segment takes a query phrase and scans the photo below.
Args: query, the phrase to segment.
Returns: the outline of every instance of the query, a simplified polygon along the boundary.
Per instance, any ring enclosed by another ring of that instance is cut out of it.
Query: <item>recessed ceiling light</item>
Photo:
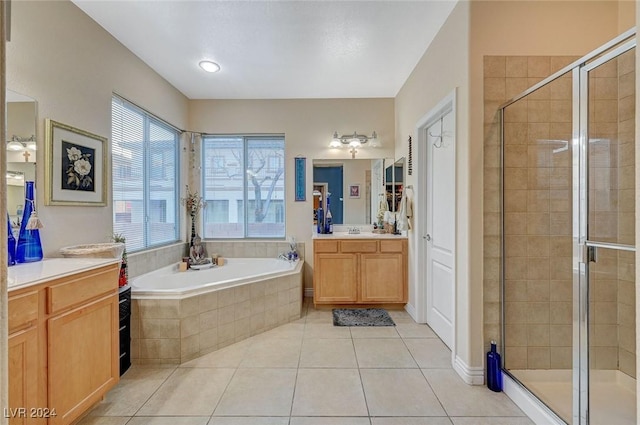
[[[203,60],[203,61],[199,62],[199,66],[204,70],[207,72],[214,73],[219,71],[220,70],[220,66],[216,63],[211,61]]]

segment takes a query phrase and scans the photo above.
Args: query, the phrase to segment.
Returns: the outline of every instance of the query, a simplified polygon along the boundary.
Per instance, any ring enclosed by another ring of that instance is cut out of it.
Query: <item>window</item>
[[[133,251],[177,241],[179,237],[178,164],[179,132],[172,127],[116,95],[112,97],[112,185],[114,205],[113,227],[115,233],[122,234],[126,239],[127,250]]]
[[[207,203],[203,224],[203,234],[205,238],[285,238],[284,167],[284,136],[204,136],[202,161],[203,167],[203,195]]]

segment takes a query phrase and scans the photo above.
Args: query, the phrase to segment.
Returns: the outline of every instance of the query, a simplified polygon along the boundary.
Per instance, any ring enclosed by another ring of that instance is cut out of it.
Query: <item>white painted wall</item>
[[[471,301],[470,297],[469,252],[470,244],[468,226],[472,212],[469,202],[470,195],[469,190],[470,178],[468,171],[470,167],[469,148],[471,142],[468,131],[469,87],[468,62],[470,13],[468,2],[459,2],[438,34],[396,97],[396,137],[398,141],[395,152],[395,158],[408,157],[408,136],[412,135],[414,147],[413,156],[413,176],[407,176],[407,184],[413,184],[415,196],[420,196],[416,178],[418,168],[426,166],[417,161],[415,144],[417,140],[415,127],[419,120],[457,87],[457,141],[456,152],[457,182],[456,195],[458,208],[456,220],[457,242],[457,309],[456,326],[457,337],[455,345],[457,353],[468,365],[472,365],[472,348],[469,342],[471,319],[469,314]],[[417,264],[425,259],[416,258],[416,247],[420,237],[413,231],[409,231],[409,309],[415,308],[418,273]],[[415,220],[426,211],[414,210]]]
[[[12,2],[12,29],[11,40],[7,45],[6,75],[8,88],[37,100],[37,141],[40,148],[37,152],[37,211],[45,226],[40,232],[45,256],[56,256],[59,248],[66,245],[104,241],[110,237],[112,229],[112,203],[105,207],[90,207],[44,206],[45,117],[106,137],[110,137],[111,125],[111,96],[114,91],[180,128],[186,127],[188,106],[184,96],[69,1],[45,1],[23,2]],[[110,183],[108,193],[110,199]]]

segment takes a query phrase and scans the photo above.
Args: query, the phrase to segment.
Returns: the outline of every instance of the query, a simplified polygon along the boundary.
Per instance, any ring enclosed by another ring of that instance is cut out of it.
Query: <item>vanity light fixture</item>
[[[210,73],[214,73],[219,71],[220,70],[220,66],[216,63],[211,61],[205,60],[199,62],[199,66],[205,71]]]
[[[344,146],[348,146],[353,159],[357,153],[357,149],[368,143],[372,147],[379,147],[379,140],[375,131],[373,131],[372,136],[361,135],[354,131],[355,133],[338,136],[337,131],[334,131],[333,137],[329,145],[330,148],[340,148]]]
[[[7,140],[6,149],[10,151],[19,151],[27,149],[34,151],[36,150],[36,143],[35,136],[33,135],[27,138],[17,136],[13,135],[10,141]]]

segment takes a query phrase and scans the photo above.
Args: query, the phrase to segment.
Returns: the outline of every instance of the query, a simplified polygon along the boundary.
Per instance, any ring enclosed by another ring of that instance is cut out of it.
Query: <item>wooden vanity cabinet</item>
[[[10,424],[45,424],[66,425],[75,421],[104,396],[119,380],[118,291],[119,264],[114,264],[56,279],[32,287],[9,292],[9,388]],[[26,408],[24,412],[17,409]]]
[[[407,300],[407,239],[314,239],[314,304],[404,304]]]

